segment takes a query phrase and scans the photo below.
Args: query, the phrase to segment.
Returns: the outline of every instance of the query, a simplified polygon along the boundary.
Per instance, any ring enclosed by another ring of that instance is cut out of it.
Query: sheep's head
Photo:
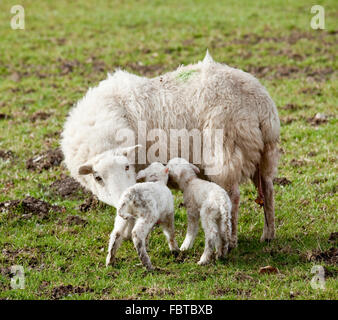
[[[147,182],[155,182],[160,181],[164,183],[166,185],[168,181],[169,175],[169,169],[162,164],[158,162],[153,162],[153,163],[149,165],[146,169],[139,171],[136,177],[136,180],[140,180],[143,179]]]
[[[200,173],[200,172],[199,168],[194,165],[190,163],[186,160],[182,158],[173,158],[168,162],[167,166],[169,169],[169,174],[171,179],[176,183],[180,185],[183,181],[182,180],[186,179],[192,176],[195,176]]]
[[[136,183],[136,175],[134,166],[130,160],[131,154],[135,149],[141,145],[137,145],[129,148],[120,148],[107,151],[96,156],[80,167],[78,171],[79,175],[87,175],[93,187],[93,190],[100,200],[115,207],[117,206],[120,196],[124,190]]]

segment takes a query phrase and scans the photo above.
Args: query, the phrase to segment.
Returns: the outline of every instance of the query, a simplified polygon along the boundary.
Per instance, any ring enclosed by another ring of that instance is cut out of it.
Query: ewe
[[[197,234],[199,226],[199,218],[200,216],[205,235],[205,246],[204,253],[197,264],[202,265],[209,263],[212,257],[215,247],[216,249],[216,258],[225,257],[228,251],[229,242],[231,238],[231,202],[226,192],[221,187],[214,183],[199,179],[196,175],[199,173],[199,169],[182,158],[175,158],[169,161],[168,165],[170,177],[178,184],[180,189],[183,191],[184,203],[187,209],[188,221],[188,228],[186,237],[180,249],[183,251],[191,248]]]
[[[153,226],[157,223],[161,224],[169,245],[170,251],[178,252],[179,250],[175,239],[174,228],[174,205],[172,193],[166,185],[168,181],[168,168],[157,162],[151,164],[148,168],[139,172],[136,178],[139,179],[145,178],[146,183],[138,183],[128,188],[122,195],[117,210],[113,232],[111,233],[106,261],[106,266],[113,262],[115,254],[119,247],[122,241],[122,236],[130,224],[128,220],[134,220],[135,224],[132,230],[132,238],[142,264],[149,270],[153,269],[151,262],[146,250],[146,240]]]
[[[232,235],[229,247],[237,247],[237,222],[239,202],[239,184],[251,177],[259,191],[261,204],[264,200],[265,225],[261,240],[273,239],[275,234],[274,219],[274,198],[272,181],[277,169],[280,124],[276,106],[266,90],[254,76],[242,71],[213,61],[208,52],[202,63],[179,67],[177,70],[152,79],[141,77],[119,70],[100,83],[96,88],[89,89],[84,98],[71,110],[62,134],[62,149],[65,156],[65,162],[72,176],[104,202],[110,203],[115,190],[107,188],[98,188],[94,175],[80,175],[79,168],[99,155],[108,156],[105,152],[122,146],[121,131],[128,128],[139,139],[139,121],[145,122],[147,130],[155,128],[162,129],[169,138],[170,129],[185,129],[190,132],[194,129],[203,132],[208,129],[223,129],[223,142],[218,145],[223,152],[209,152],[214,158],[219,174],[210,174],[206,171],[208,164],[204,158],[198,163],[193,161],[193,146],[189,139],[189,161],[197,165],[208,180],[216,183],[229,192],[232,205]],[[143,160],[137,157],[136,171],[142,170]],[[167,143],[160,146],[169,154],[170,145]],[[147,152],[152,144],[150,140],[144,145]],[[172,158],[181,155],[179,147],[178,154],[169,157]],[[156,161],[148,158],[147,163]]]

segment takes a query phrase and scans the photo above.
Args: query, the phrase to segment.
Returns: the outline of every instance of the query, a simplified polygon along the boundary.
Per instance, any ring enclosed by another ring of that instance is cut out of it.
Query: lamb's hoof
[[[197,264],[201,266],[203,266],[209,264],[209,261],[205,260],[200,260]]]
[[[237,239],[233,240],[232,240],[229,242],[228,251],[229,252],[234,249],[237,248],[238,244]]]
[[[111,264],[113,264],[115,259],[113,259],[115,258],[110,256],[112,255],[108,254],[106,258],[106,267],[107,267]]]
[[[188,246],[184,244],[182,244],[180,248],[180,251],[185,251],[189,250],[189,246]]]
[[[150,266],[146,266],[147,271],[155,271],[156,270],[152,265]]]

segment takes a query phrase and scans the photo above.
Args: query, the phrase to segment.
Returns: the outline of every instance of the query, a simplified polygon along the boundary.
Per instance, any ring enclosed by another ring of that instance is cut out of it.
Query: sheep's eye
[[[125,167],[125,171],[128,171],[129,169],[129,165],[126,165]]]
[[[98,182],[102,182],[103,180],[100,176],[96,175],[94,175],[95,180]]]

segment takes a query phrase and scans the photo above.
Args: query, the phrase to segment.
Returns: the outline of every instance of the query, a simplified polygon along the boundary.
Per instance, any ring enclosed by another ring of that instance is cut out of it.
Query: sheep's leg
[[[199,265],[203,265],[207,264],[211,261],[217,241],[217,236],[218,226],[216,221],[207,214],[204,213],[202,208],[201,213],[201,220],[205,235],[205,248],[203,254],[200,259],[198,263]]]
[[[116,252],[120,246],[123,238],[123,233],[127,227],[128,221],[117,214],[115,219],[114,228],[110,236],[110,239],[108,249],[108,254],[106,258],[106,266],[107,266],[112,263],[113,263]]]
[[[149,223],[149,221],[145,221],[144,219],[138,219],[136,222],[134,227],[132,231],[132,237],[134,244],[136,250],[142,263],[147,269],[148,270],[152,270],[154,269],[152,265],[149,257],[146,250],[146,239],[150,231],[154,225],[155,221],[153,223]]]
[[[237,234],[238,214],[239,204],[240,200],[240,196],[239,185],[235,184],[230,191],[229,194],[230,199],[232,203],[231,220],[232,227],[232,231],[231,238],[229,244],[229,249],[233,249],[237,247]]]
[[[275,227],[274,204],[274,194],[273,183],[272,178],[268,177],[262,177],[262,187],[265,201],[264,206],[264,216],[265,218],[263,234],[262,233],[261,241],[268,241],[274,238],[275,236]]]
[[[174,217],[174,213],[171,213],[163,224],[163,231],[167,239],[170,251],[175,252],[179,252],[179,248],[175,239]]]
[[[227,226],[221,218],[218,224],[220,243],[220,247],[218,250],[216,247],[217,254],[216,258],[223,258],[227,255],[230,237],[231,236],[230,231],[228,233]]]
[[[198,211],[193,211],[187,210],[188,222],[188,224],[187,233],[184,241],[180,248],[181,252],[192,248],[193,244],[198,232],[199,226],[199,215]]]

